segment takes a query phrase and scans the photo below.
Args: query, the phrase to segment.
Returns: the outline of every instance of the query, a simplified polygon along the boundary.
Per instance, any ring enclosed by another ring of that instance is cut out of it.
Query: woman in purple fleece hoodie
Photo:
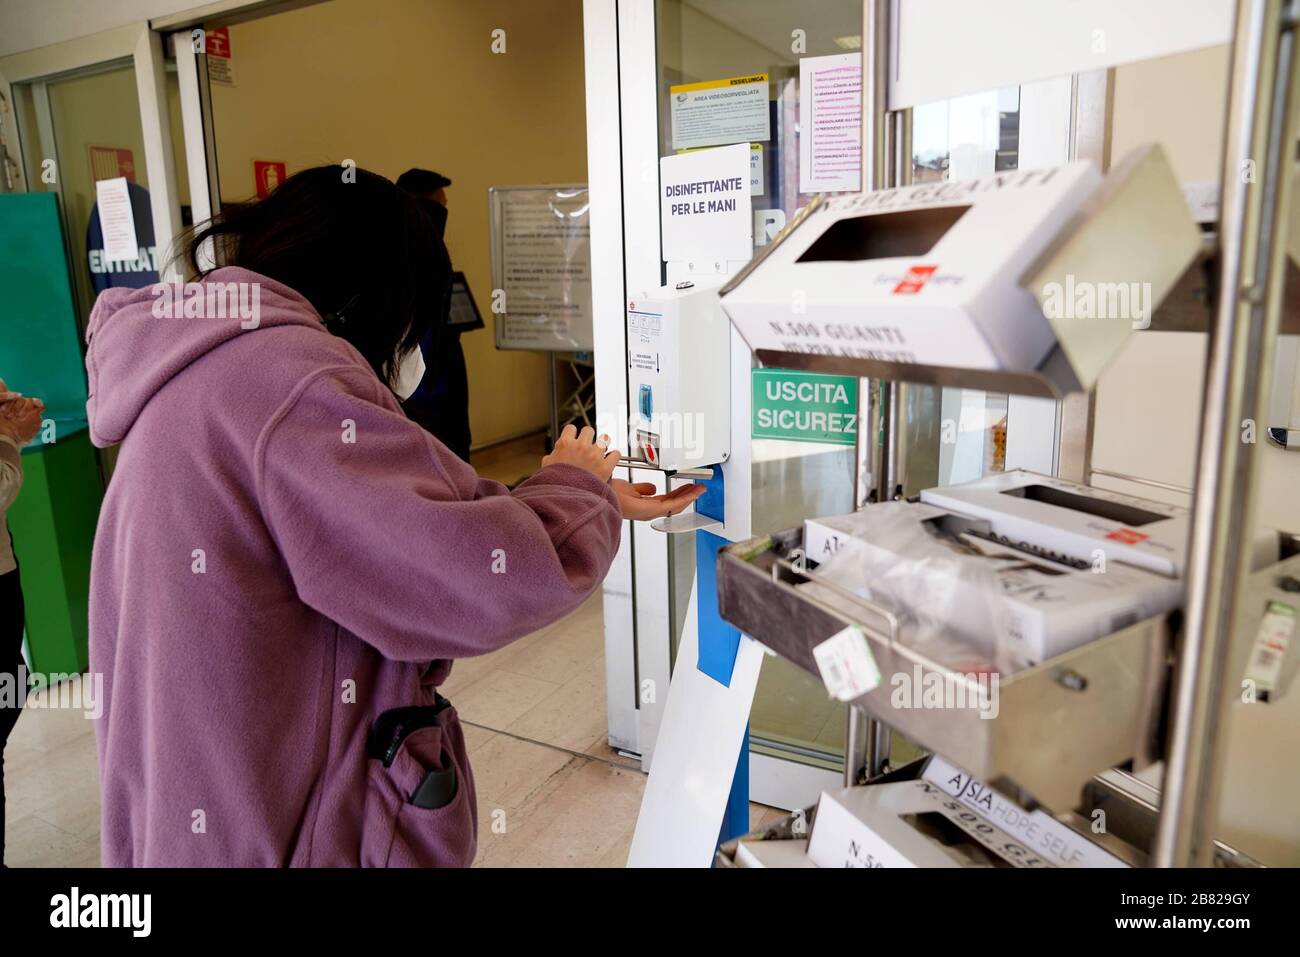
[[[403,414],[393,391],[415,377],[407,361],[444,306],[449,279],[447,252],[416,202],[374,174],[326,166],[292,176],[264,201],[227,209],[187,237],[189,271],[207,248],[219,264],[193,285],[107,290],[96,303],[87,334],[91,437],[100,446],[122,443],[94,546],[90,606],[91,669],[104,675],[106,705],[97,727],[102,789],[102,859],[105,866],[413,866],[470,864],[477,840],[474,788],[457,713],[436,691],[455,659],[490,652],[569,613],[600,584],[617,548],[623,518],[648,518],[682,509],[699,490],[655,498],[644,487],[609,481],[617,456],[589,433],[564,435],[537,473],[513,491],[482,478]]]

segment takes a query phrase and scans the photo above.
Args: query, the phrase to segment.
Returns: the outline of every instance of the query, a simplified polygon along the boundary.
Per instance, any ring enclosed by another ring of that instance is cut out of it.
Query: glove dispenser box
[[[1178,183],[1158,146],[1139,148],[1104,179],[1091,160],[1037,170],[1007,171],[969,180],[929,183],[813,201],[781,236],[722,289],[722,305],[742,337],[765,365],[1053,396],[1089,388],[1132,331],[1150,324],[1151,313],[1196,257],[1201,239]]]

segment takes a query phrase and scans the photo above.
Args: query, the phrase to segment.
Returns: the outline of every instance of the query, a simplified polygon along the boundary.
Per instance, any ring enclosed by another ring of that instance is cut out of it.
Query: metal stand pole
[[[894,184],[893,172],[898,164],[891,156],[892,122],[888,107],[890,44],[890,0],[864,0],[863,17],[865,40],[863,47],[862,128],[862,188],[864,192],[880,190]],[[876,501],[892,500],[897,478],[897,444],[899,436],[897,417],[897,384],[890,383],[872,393],[870,427],[859,427],[859,441],[869,443],[869,455],[861,458],[870,461]],[[856,501],[859,505],[868,500],[870,493],[865,490]],[[870,380],[861,380],[859,388],[868,389]],[[863,476],[859,468],[859,484]]]
[[[862,190],[868,192],[896,184],[899,163],[891,153],[891,145],[899,140],[891,134],[891,118],[888,107],[890,44],[890,0],[863,0],[864,55],[862,97]],[[868,407],[873,412],[868,420],[859,422],[855,468],[854,508],[860,507],[873,497],[878,501],[891,500],[899,483],[899,444],[902,432],[898,419],[898,384],[889,383],[876,398],[874,391]],[[889,728],[850,705],[847,717],[844,779],[846,786],[856,785],[863,767],[868,777],[882,772],[888,760],[891,741]],[[869,462],[874,489],[869,489],[865,481],[865,468]],[[864,379],[859,381],[860,393],[872,388],[873,383]],[[908,169],[910,173],[910,135],[903,147],[909,152]]]
[[[851,705],[847,708],[846,719],[846,739],[844,759],[844,771],[843,782],[845,787],[853,787],[859,783],[861,772],[867,764],[870,757],[868,745],[867,725],[871,723],[862,710]]]
[[[558,378],[556,364],[556,354],[553,350],[547,353],[548,358],[549,426],[549,433],[548,452],[559,438],[560,426],[557,394],[558,384]]]
[[[1227,674],[1237,608],[1238,586],[1249,570],[1246,544],[1253,526],[1254,437],[1243,433],[1248,421],[1258,421],[1278,327],[1285,249],[1278,230],[1286,221],[1292,165],[1291,99],[1294,65],[1294,11],[1281,0],[1238,0],[1225,137],[1220,217],[1220,291],[1210,343],[1187,572],[1186,627],[1175,680],[1175,698],[1153,862],[1157,866],[1209,865],[1212,861],[1224,725],[1236,678]]]
[[[1114,72],[1113,68],[1074,75],[1071,85],[1071,117],[1068,155],[1070,159],[1093,159],[1103,174],[1109,170],[1111,157],[1111,134],[1113,123]],[[1092,484],[1091,458],[1094,433],[1096,389],[1085,392],[1070,393],[1057,403],[1057,443],[1054,458],[1054,475],[1086,485]]]

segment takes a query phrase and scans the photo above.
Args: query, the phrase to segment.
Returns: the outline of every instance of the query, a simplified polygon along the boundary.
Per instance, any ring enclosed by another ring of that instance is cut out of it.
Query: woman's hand
[[[21,398],[22,394],[18,392],[10,391],[4,380],[0,378],[0,413],[2,413],[9,402]]]
[[[4,435],[14,440],[19,447],[24,446],[34,438],[41,428],[41,415],[45,407],[40,400],[21,397],[4,389],[3,382],[0,382],[0,435]]]
[[[610,483],[618,497],[624,517],[633,520],[649,520],[669,516],[682,511],[704,493],[705,489],[703,485],[690,484],[682,486],[666,494],[655,495],[656,487],[651,483],[631,483],[616,479]]]
[[[542,467],[554,464],[569,464],[588,471],[604,482],[609,482],[619,459],[619,452],[609,449],[610,439],[606,434],[595,439],[594,429],[585,426],[580,434],[573,424],[564,427],[551,453],[542,458]]]
[[[680,513],[705,491],[704,486],[691,484],[683,486],[667,494],[655,495],[656,487],[650,483],[631,483],[621,480],[610,480],[619,459],[619,453],[608,449],[610,438],[604,435],[595,440],[593,428],[587,427],[580,432],[571,424],[565,427],[551,453],[542,459],[542,466],[560,463],[574,465],[592,473],[602,480],[609,482],[618,497],[623,517],[634,520],[650,520]]]

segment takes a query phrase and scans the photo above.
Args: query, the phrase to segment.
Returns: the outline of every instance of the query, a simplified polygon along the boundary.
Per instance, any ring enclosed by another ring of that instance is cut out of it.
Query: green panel
[[[86,428],[86,387],[83,357],[57,203],[54,193],[0,194],[0,377],[14,390],[43,399],[60,440]]]
[[[0,194],[0,375],[12,389],[43,399],[47,417],[38,441],[23,451],[24,484],[7,517],[21,571],[26,610],[28,640],[35,670],[42,673],[72,673],[84,670],[87,662],[88,595],[91,548],[103,489],[96,455],[86,432],[86,390],[84,363],[56,197],[53,193]]]
[[[20,568],[26,611],[26,626],[33,667],[39,674],[84,672],[87,663],[88,601],[91,551],[103,491],[94,450],[85,432],[49,445],[38,445],[23,456],[24,484],[7,515]]]
[[[856,441],[858,402],[858,379],[854,377],[771,369],[757,369],[752,371],[752,412],[751,435],[754,439],[768,438],[841,445],[854,445]]]

